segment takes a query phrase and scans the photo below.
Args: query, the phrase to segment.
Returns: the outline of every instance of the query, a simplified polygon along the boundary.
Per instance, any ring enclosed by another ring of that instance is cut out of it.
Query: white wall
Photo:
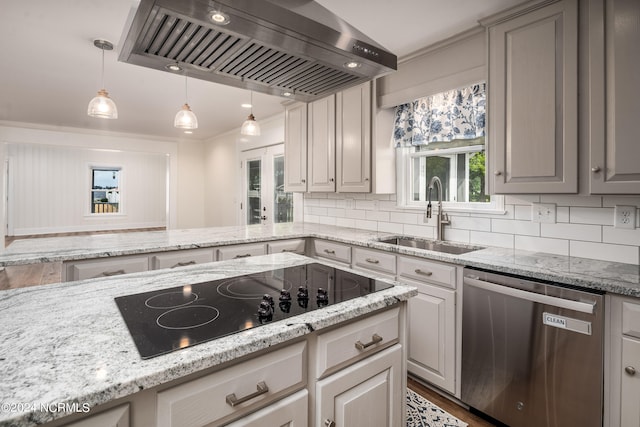
[[[181,229],[190,228],[197,228],[205,226],[205,182],[204,180],[205,172],[204,168],[205,164],[205,144],[201,141],[179,141],[178,146],[178,157],[177,198],[177,228]]]

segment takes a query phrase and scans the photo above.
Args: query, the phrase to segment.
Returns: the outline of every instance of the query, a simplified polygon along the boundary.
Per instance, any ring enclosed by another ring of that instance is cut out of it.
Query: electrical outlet
[[[614,222],[614,227],[624,229],[635,229],[636,210],[636,206],[629,206],[615,205]]]
[[[556,223],[556,205],[554,204],[532,203],[532,222],[545,223]]]

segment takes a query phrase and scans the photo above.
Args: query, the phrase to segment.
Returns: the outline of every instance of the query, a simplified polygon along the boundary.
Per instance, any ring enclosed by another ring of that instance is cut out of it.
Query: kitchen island
[[[225,423],[259,409],[276,399],[286,397],[288,393],[309,391],[309,421],[314,426],[323,409],[313,406],[336,384],[328,381],[355,367],[366,357],[374,364],[386,357],[400,360],[389,377],[405,385],[406,357],[404,353],[405,301],[416,294],[416,288],[389,281],[393,287],[283,320],[267,324],[146,360],[142,360],[115,302],[116,297],[310,263],[315,261],[297,254],[278,254],[188,266],[175,270],[158,270],[120,276],[25,288],[0,292],[0,378],[0,425],[27,426],[44,424],[60,425],[114,408],[130,408],[132,425],[148,425],[149,420],[155,420],[162,425],[177,425],[155,413],[174,403],[156,403],[163,396],[173,402],[173,393],[187,382],[225,372],[227,367],[243,367],[254,358],[278,352],[303,362],[297,379],[291,384],[238,406],[220,420],[215,423]],[[349,340],[349,350],[325,351],[352,333],[371,333],[370,325],[396,329],[392,335],[382,334],[383,341],[365,344],[362,353],[329,363],[323,363],[337,354],[350,354],[354,343]],[[394,398],[394,419],[400,416],[397,409],[404,399],[404,392]],[[292,367],[292,373],[282,372],[284,377],[297,375]],[[237,390],[238,399],[247,391]],[[323,343],[322,337],[336,337]],[[241,368],[239,374],[252,370]],[[226,389],[227,396],[235,390]]]

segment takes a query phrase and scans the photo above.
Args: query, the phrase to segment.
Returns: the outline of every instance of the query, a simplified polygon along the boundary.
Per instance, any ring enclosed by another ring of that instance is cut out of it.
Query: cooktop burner
[[[180,286],[172,288],[118,297],[115,300],[142,358],[146,359],[268,323],[280,320],[388,288],[392,285],[339,269],[316,263],[278,269],[230,278]]]

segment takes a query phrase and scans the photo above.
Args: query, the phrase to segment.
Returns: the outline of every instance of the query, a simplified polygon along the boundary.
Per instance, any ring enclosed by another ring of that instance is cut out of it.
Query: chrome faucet
[[[441,181],[438,176],[433,176],[430,182],[428,189],[428,201],[426,215],[427,218],[431,218],[432,214],[431,193],[435,184],[437,184],[438,190],[438,210],[437,217],[436,240],[440,241],[444,239],[444,226],[451,223],[447,214],[443,213],[442,204],[442,194],[443,194]]]

